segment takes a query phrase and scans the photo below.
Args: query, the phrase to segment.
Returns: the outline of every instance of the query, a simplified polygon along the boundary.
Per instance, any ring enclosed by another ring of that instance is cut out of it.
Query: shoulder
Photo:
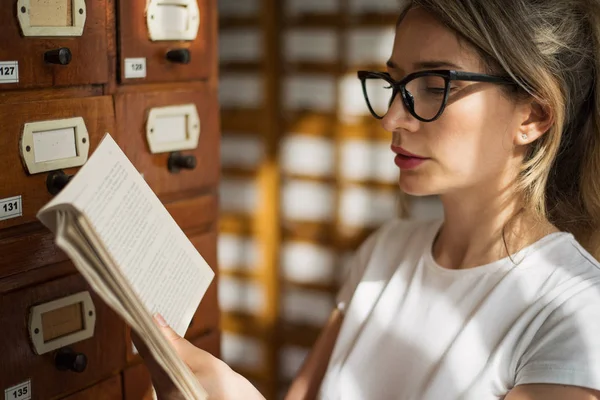
[[[394,219],[384,224],[377,229],[370,235],[366,239],[357,250],[355,255],[363,265],[374,258],[383,256],[387,259],[405,255],[408,247],[412,249],[423,248],[429,244],[427,242],[432,241],[443,220],[439,219],[418,220],[398,219]]]
[[[595,390],[600,390],[600,330],[600,263],[585,250],[571,235],[564,234],[549,245],[536,252],[535,259],[539,260],[542,282],[540,282],[536,303],[536,316],[531,325],[531,336],[526,334],[528,344],[525,351],[519,357],[516,379],[516,384],[551,384],[579,386]]]
[[[394,219],[382,225],[371,234],[358,248],[345,267],[346,272],[344,281],[338,295],[338,303],[346,303],[351,297],[359,283],[369,274],[372,279],[375,275],[379,278],[391,269],[397,268],[401,261],[414,256],[422,255],[426,247],[437,231],[442,222],[440,219],[418,220]]]

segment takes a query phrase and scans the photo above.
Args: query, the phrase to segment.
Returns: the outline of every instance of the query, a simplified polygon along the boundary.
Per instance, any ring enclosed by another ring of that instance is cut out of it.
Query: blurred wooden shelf
[[[281,225],[283,238],[288,239],[299,239],[313,243],[317,243],[320,245],[333,245],[335,242],[335,226],[333,222],[320,222],[296,221],[288,219],[283,219]]]
[[[340,76],[344,73],[345,70],[342,64],[337,62],[333,63],[305,62],[284,62],[283,67],[284,71],[289,74],[330,74]]]
[[[223,166],[221,169],[222,178],[227,179],[227,178],[240,179],[254,179],[258,177],[259,171],[255,169],[249,169],[237,167],[233,167]]]
[[[260,74],[264,67],[263,62],[252,62],[230,61],[221,61],[219,66],[221,73],[251,73]]]
[[[267,341],[272,340],[274,335],[273,328],[270,323],[266,323],[264,319],[257,316],[234,312],[222,312],[221,319],[221,326],[224,331],[226,331]]]
[[[288,111],[285,116],[285,120],[283,128],[283,134],[298,133],[325,137],[334,139],[337,125],[337,118],[335,114],[314,112],[315,111],[294,112]]]
[[[221,276],[233,278],[242,280],[251,281],[257,281],[261,280],[262,276],[261,272],[256,269],[249,270],[246,268],[229,268],[227,269],[222,269],[218,272],[220,272]]]
[[[322,292],[330,294],[336,294],[339,290],[339,284],[335,283],[327,283],[305,282],[292,280],[288,278],[282,278],[281,281],[282,290],[285,290],[285,287],[302,289],[312,291]]]
[[[236,234],[241,236],[246,235],[250,235],[255,233],[254,229],[255,223],[254,216],[239,213],[229,212],[224,210],[220,210],[219,227],[219,231],[225,233]]]
[[[282,171],[282,181],[302,181],[334,185],[336,181],[335,177],[331,176],[323,176],[309,175],[297,173],[293,173]]]
[[[347,24],[352,27],[386,27],[395,26],[398,19],[398,15],[391,13],[365,13],[363,14],[348,15],[346,19],[345,18]]]
[[[282,322],[280,329],[280,337],[283,345],[288,345],[309,348],[313,346],[320,334],[322,329],[309,325],[304,325],[287,322]]]
[[[225,30],[235,28],[240,28],[259,27],[261,23],[260,16],[249,16],[247,17],[221,17],[219,20],[219,30]]]
[[[290,28],[310,28],[325,27],[329,28],[334,27],[339,27],[343,26],[344,14],[340,12],[339,13],[319,14],[308,14],[308,13],[300,15],[283,15],[283,26]]]
[[[235,132],[262,133],[264,129],[264,119],[265,115],[262,109],[254,109],[228,108],[221,106],[221,113],[220,111],[222,131],[225,133],[233,131]]]

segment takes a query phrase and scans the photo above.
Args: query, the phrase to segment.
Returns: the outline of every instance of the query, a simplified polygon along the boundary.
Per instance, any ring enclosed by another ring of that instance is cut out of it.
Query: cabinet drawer
[[[119,2],[120,23],[118,31],[120,48],[120,79],[121,83],[184,81],[208,78],[216,70],[216,45],[215,41],[216,17],[216,0],[180,0],[167,2],[156,0]]]
[[[121,375],[116,375],[116,376],[82,391],[66,397],[62,400],[113,400],[122,398],[122,380]]]
[[[220,166],[218,119],[218,107],[215,90],[207,84],[196,84],[193,90],[182,88],[166,91],[140,92],[122,93],[116,96],[115,103],[119,145],[158,196],[163,196],[186,191],[203,190],[217,185]]]
[[[76,392],[109,377],[125,365],[125,344],[120,334],[125,326],[122,320],[98,297],[94,294],[81,276],[77,274],[5,295],[0,300],[0,325],[3,329],[0,350],[2,361],[0,365],[0,387],[4,389],[18,385],[29,380],[33,398],[51,398]],[[75,372],[69,369],[60,369],[66,365],[84,367],[82,372]],[[90,297],[74,298],[70,297],[79,293]],[[82,363],[83,354],[87,360],[87,366]],[[62,300],[62,305],[53,303]]]
[[[0,104],[0,119],[3,123],[3,131],[0,137],[0,212],[0,229],[36,221],[35,213],[53,197],[47,187],[47,181],[52,174],[61,169],[66,175],[72,175],[84,161],[83,154],[90,156],[106,132],[113,134],[114,122],[114,115],[111,97],[107,96],[34,102],[18,104]],[[54,188],[60,187],[59,180],[55,180]],[[22,137],[28,138],[21,143]]]
[[[216,196],[208,195],[183,199],[165,204],[166,208],[180,228],[185,232],[192,231],[207,231],[211,226],[215,225],[218,219],[218,201]]]
[[[65,86],[70,85],[99,84],[108,82],[109,68],[107,41],[107,8],[112,2],[104,0],[14,0],[5,3],[0,9],[0,36],[4,44],[0,47],[0,62],[14,62],[8,66],[18,67],[18,82],[14,84],[16,74],[5,74],[16,71],[6,70],[0,76],[0,90]]]
[[[151,382],[150,375],[144,363],[127,368],[124,372],[123,386],[124,385],[125,400],[153,400],[153,390]],[[190,341],[196,346],[210,353],[216,357],[220,357],[221,335],[220,331],[215,331]]]

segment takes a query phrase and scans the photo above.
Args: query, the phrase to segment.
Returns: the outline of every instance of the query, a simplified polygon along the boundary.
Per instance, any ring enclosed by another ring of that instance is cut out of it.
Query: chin
[[[400,190],[405,193],[409,195],[417,197],[424,196],[430,196],[439,194],[439,190],[435,190],[434,186],[430,180],[425,177],[413,174],[409,171],[402,171],[398,181]]]

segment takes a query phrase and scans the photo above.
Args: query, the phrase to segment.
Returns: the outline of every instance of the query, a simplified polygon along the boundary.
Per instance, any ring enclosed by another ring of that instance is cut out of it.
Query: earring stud
[[[521,136],[523,140],[527,140],[528,139],[528,135],[525,133],[524,132]]]

